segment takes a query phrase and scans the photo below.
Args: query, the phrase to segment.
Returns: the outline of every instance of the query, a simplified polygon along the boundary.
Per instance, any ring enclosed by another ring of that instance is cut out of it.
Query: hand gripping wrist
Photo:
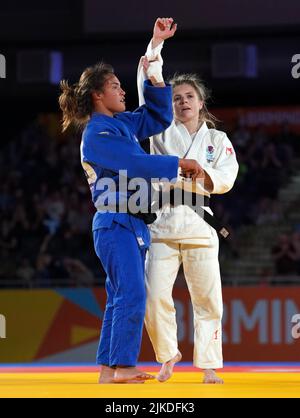
[[[149,67],[147,71],[147,75],[150,80],[155,83],[163,83],[164,81],[162,74],[162,66],[160,62],[158,61],[151,61]]]

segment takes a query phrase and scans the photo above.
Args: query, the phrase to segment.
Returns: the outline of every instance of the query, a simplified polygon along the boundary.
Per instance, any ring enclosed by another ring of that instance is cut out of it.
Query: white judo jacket
[[[195,184],[182,179],[178,171],[178,181],[173,186],[196,192],[203,195],[210,196],[210,194],[222,194],[227,192],[232,188],[238,173],[238,164],[232,144],[224,132],[214,129],[209,129],[204,122],[193,139],[182,123],[173,121],[171,126],[163,132],[150,138],[151,154],[175,155],[181,158],[195,159],[211,178],[213,185],[213,190],[209,192],[199,183]],[[150,227],[152,240],[173,240],[186,243],[199,244],[215,235],[215,230],[188,206],[181,205],[174,208],[167,204],[157,212],[157,219]],[[145,77],[141,63],[138,69],[137,77],[139,97],[139,105],[144,104],[143,89],[143,84]],[[163,42],[153,50],[150,42],[147,49],[146,55],[150,61],[158,56],[162,63],[161,52]],[[202,207],[210,213],[213,214],[210,208]],[[170,185],[163,185],[166,190]]]

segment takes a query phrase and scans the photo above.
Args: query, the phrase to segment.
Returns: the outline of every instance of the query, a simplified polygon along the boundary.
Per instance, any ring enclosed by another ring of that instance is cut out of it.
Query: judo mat
[[[160,383],[156,380],[147,382],[143,384],[108,384],[98,385],[99,368],[92,366],[5,366],[0,366],[0,398],[104,398],[108,399],[114,398],[229,398],[300,398],[300,364],[259,364],[248,365],[227,365],[217,374],[225,380],[224,385],[202,384],[203,373],[189,365],[177,365],[171,379],[164,383]],[[139,366],[143,370],[155,374],[160,370],[157,366],[144,364]]]

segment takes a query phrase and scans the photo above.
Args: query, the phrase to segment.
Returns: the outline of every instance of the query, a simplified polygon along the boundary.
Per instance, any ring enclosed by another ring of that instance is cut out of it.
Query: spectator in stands
[[[297,257],[297,253],[295,248],[288,234],[283,234],[279,236],[278,242],[272,249],[272,254],[275,264],[275,273],[278,275],[291,275],[296,274],[297,268],[296,263]]]
[[[34,286],[34,282],[33,281],[35,274],[35,270],[31,264],[30,259],[25,257],[21,259],[19,266],[16,271],[16,277],[22,280],[22,286],[27,287],[25,288],[30,288]]]
[[[93,286],[95,283],[95,279],[92,272],[79,260],[77,259],[65,258],[64,261],[64,265],[69,274],[71,280],[74,286],[81,287],[86,287]]]
[[[270,142],[265,147],[260,166],[260,182],[258,183],[260,187],[260,195],[264,195],[274,199],[277,195],[280,185],[281,175],[283,171],[282,168],[282,164],[277,154],[275,145]]]
[[[280,203],[278,200],[274,199],[273,200],[267,197],[262,197],[259,201],[257,208],[256,217],[255,215],[257,225],[262,225],[268,223],[277,223],[281,221],[282,219],[282,212],[281,208]]]
[[[294,249],[295,255],[296,271],[299,276],[300,274],[300,230],[295,230],[291,237],[292,245]]]

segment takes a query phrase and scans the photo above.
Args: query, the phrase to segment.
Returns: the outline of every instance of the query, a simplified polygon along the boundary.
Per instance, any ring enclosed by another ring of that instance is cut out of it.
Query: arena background
[[[135,76],[138,59],[144,53],[156,16],[172,16],[179,23],[175,38],[166,42],[163,53],[165,62],[164,71],[167,76],[179,71],[199,73],[213,93],[209,108],[220,120],[220,128],[227,132],[237,152],[240,168],[236,184],[230,194],[213,198],[214,211],[231,227],[231,238],[221,243],[220,254],[225,304],[224,321],[224,357],[226,362],[259,361],[300,362],[300,334],[294,332],[300,307],[300,105],[299,101],[300,73],[298,66],[300,50],[300,10],[298,1],[264,1],[212,0],[208,2],[191,1],[111,2],[54,0],[50,2],[3,0],[0,7],[0,53],[5,59],[5,78],[0,78],[1,123],[0,184],[0,308],[1,322],[0,345],[0,363],[94,363],[105,298],[103,286],[105,278],[93,251],[90,225],[93,212],[88,188],[79,163],[80,134],[76,131],[61,135],[57,98],[59,93],[58,82],[62,77],[75,81],[86,66],[103,59],[113,65],[127,93],[128,110],[137,106]],[[192,313],[189,298],[181,271],[174,291],[179,325],[178,334],[185,361],[192,361]],[[154,361],[154,356],[146,334],[140,361]]]

